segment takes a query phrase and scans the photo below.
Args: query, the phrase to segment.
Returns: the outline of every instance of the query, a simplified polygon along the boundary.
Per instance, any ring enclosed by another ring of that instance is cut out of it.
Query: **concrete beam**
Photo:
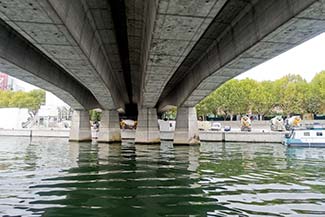
[[[195,44],[200,38],[215,16],[222,8],[226,0],[213,0],[209,1],[201,0],[177,0],[173,1],[160,1],[156,8],[157,12],[151,19],[155,20],[148,50],[149,54],[144,70],[144,74],[141,85],[142,89],[140,100],[140,105],[144,107],[154,107],[156,104],[164,88],[171,77],[191,50]]]
[[[170,105],[191,107],[195,105],[210,93],[226,81],[255,66],[282,53],[291,48],[319,34],[325,30],[324,12],[324,1],[307,0],[283,1],[275,1],[261,0],[248,6],[241,12],[215,40],[210,43],[210,47],[202,53],[201,58],[193,63],[187,76],[174,86],[170,92],[160,99],[157,105],[160,112]]]
[[[141,104],[140,99],[142,97],[143,89],[143,82],[145,74],[147,64],[149,57],[149,53],[157,11],[158,0],[144,0],[140,1],[125,1],[126,8],[127,24],[128,36],[129,52],[131,73],[131,77],[133,97],[133,102],[136,103]]]
[[[62,68],[91,91],[99,103],[101,108],[106,109],[114,109],[122,107],[128,100],[127,94],[124,94],[126,89],[122,75],[113,73],[111,62],[107,57],[100,33],[96,29],[96,24],[88,4],[95,3],[91,1],[67,0],[41,0],[37,1],[31,0],[22,1],[16,0],[5,0],[0,2],[0,17],[9,25]],[[103,5],[96,2],[97,6],[100,7]],[[106,1],[100,1],[106,4]],[[110,38],[105,40],[114,40]]]
[[[90,109],[98,107],[99,105],[97,101],[88,89],[83,86],[71,76],[58,66],[43,55],[35,48],[21,37],[12,29],[0,20],[0,70],[12,76],[44,89],[50,91],[75,109]]]
[[[101,143],[121,142],[121,133],[119,120],[119,116],[118,112],[113,110],[109,111],[102,111],[100,126],[99,131],[99,135],[97,141]]]

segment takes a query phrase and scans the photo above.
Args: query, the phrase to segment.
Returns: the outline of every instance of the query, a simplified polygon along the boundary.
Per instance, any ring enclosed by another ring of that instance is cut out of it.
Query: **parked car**
[[[210,128],[211,131],[220,131],[222,129],[221,125],[222,124],[218,122],[214,122],[214,124],[213,122]]]
[[[225,126],[224,129],[225,132],[231,131],[231,126]]]

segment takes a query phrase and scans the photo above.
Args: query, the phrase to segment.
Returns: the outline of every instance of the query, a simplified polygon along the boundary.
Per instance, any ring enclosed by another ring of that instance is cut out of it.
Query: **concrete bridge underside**
[[[117,111],[122,112],[127,116],[138,116],[138,125],[135,142],[144,143],[159,143],[159,132],[157,118],[157,113],[174,106],[178,107],[177,122],[174,143],[198,143],[195,105],[226,81],[255,66],[323,32],[325,28],[325,0],[144,0],[140,1],[129,0],[3,0],[0,3],[0,69],[11,75],[52,92],[75,109],[74,117],[71,133],[71,140],[91,140],[88,109],[99,108],[103,110],[99,140],[105,142],[120,141],[119,116]]]

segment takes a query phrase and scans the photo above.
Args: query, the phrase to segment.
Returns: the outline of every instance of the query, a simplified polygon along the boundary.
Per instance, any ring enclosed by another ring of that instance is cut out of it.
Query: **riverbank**
[[[203,142],[263,142],[280,143],[284,136],[284,132],[258,131],[249,132],[233,131],[228,132],[204,131],[200,131],[200,140]],[[69,129],[14,129],[16,130],[0,129],[0,136],[28,137],[41,137],[64,138],[69,138]],[[123,139],[130,140],[134,140],[135,136],[135,130],[122,130],[121,135]],[[173,141],[174,131],[161,131],[161,140],[169,141]],[[96,137],[96,133],[97,132],[93,131],[93,137]]]

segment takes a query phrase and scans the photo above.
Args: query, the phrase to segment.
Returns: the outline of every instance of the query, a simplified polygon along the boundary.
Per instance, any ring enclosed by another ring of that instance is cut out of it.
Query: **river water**
[[[173,147],[172,143],[164,142],[159,146],[135,145],[131,141],[120,144],[70,143],[63,139],[35,139],[0,137],[0,216],[53,216],[57,217],[70,216],[85,216],[89,217],[106,216],[259,216],[325,216],[325,149],[287,148],[279,144],[204,143],[199,146],[177,146]]]

